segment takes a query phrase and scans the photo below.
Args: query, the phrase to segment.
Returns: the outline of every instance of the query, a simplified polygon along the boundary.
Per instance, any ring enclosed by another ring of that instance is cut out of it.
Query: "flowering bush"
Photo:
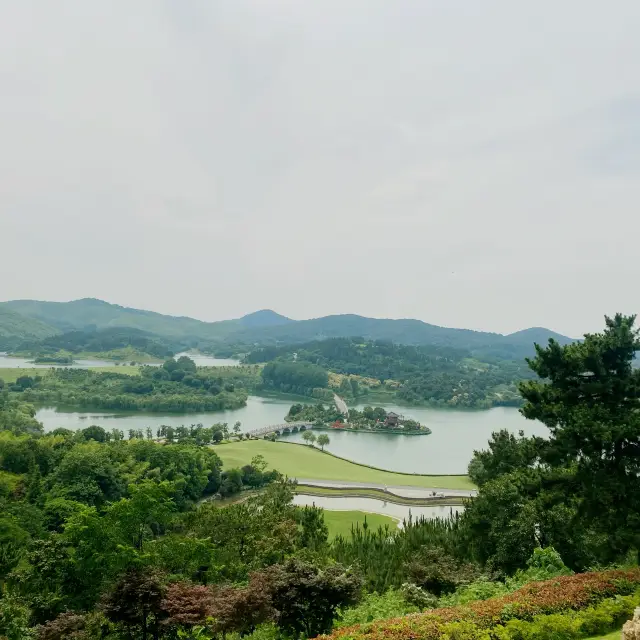
[[[617,570],[562,576],[545,581],[530,583],[512,593],[487,600],[454,607],[436,609],[423,613],[356,626],[339,629],[324,639],[367,640],[434,640],[447,637],[454,640],[489,638],[486,631],[499,625],[509,627],[509,621],[532,621],[538,616],[582,610],[605,599],[618,595],[627,595],[640,586],[640,567],[630,570]]]

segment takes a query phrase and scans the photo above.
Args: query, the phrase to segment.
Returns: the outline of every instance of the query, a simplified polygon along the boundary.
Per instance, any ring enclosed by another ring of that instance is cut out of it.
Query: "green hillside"
[[[124,357],[127,352],[131,352],[127,359],[139,359],[139,354],[146,354],[157,359],[163,359],[171,356],[183,346],[179,341],[172,341],[138,329],[126,327],[109,327],[109,328],[87,331],[73,331],[46,337],[42,339],[26,340],[17,346],[16,350],[20,355],[31,356],[50,355],[62,352],[70,354],[88,353],[102,353],[122,351]]]
[[[512,333],[505,336],[506,340],[515,344],[531,344],[535,342],[540,344],[542,343],[546,344],[549,338],[552,338],[561,344],[567,344],[573,340],[556,332],[554,332],[542,327],[533,327]]]
[[[537,342],[546,345],[549,338],[555,338],[562,344],[566,344],[574,340],[544,328],[527,329],[507,336],[501,334],[437,326],[413,319],[378,319],[349,314],[329,316],[277,325],[238,329],[233,335],[236,340],[252,344],[270,345],[279,343],[294,344],[322,339],[361,336],[368,340],[383,340],[406,345],[428,345],[468,350],[482,357],[495,357],[503,359],[519,359],[534,354],[533,343]]]
[[[28,317],[48,323],[63,331],[70,331],[89,327],[100,329],[115,327],[129,327],[168,337],[190,337],[202,339],[224,338],[236,325],[236,321],[227,321],[208,323],[190,318],[165,315],[159,313],[120,306],[95,299],[88,298],[69,302],[49,302],[29,300],[18,300],[1,303],[0,308],[4,307]]]
[[[360,336],[370,340],[385,340],[408,345],[429,345],[470,350],[481,357],[494,357],[504,359],[518,359],[533,354],[533,341],[545,344],[552,336],[564,344],[573,340],[544,328],[531,328],[506,336],[501,334],[463,329],[441,327],[413,319],[378,319],[349,314],[328,316],[314,319],[295,321],[268,310],[253,313],[236,320],[205,322],[191,318],[164,315],[159,313],[124,307],[95,299],[83,299],[69,302],[48,302],[29,300],[17,300],[1,303],[0,308],[8,309],[65,331],[93,328],[129,327],[149,332],[160,336],[204,342],[211,347],[224,346],[236,348],[240,351],[254,345],[295,344],[319,339]]]
[[[54,327],[34,318],[26,317],[10,309],[0,305],[0,350],[11,348],[21,341],[28,340],[39,340],[59,333],[59,330]]]

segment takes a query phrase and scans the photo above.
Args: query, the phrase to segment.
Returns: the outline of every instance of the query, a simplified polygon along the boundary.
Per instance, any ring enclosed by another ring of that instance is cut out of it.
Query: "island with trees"
[[[414,420],[393,412],[388,412],[384,408],[366,406],[360,411],[353,408],[348,410],[348,416],[346,416],[332,404],[326,405],[321,402],[315,404],[293,404],[285,417],[286,422],[311,422],[316,429],[330,429],[411,435],[427,435],[431,433],[430,429]]]

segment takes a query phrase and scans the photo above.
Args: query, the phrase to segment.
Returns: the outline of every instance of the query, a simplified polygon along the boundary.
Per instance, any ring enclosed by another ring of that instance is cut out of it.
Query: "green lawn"
[[[332,511],[324,510],[324,519],[329,531],[329,538],[332,539],[338,535],[349,536],[352,528],[357,522],[362,526],[366,518],[367,525],[376,531],[380,526],[389,525],[390,529],[397,529],[398,521],[388,516],[366,513],[359,511]]]
[[[33,377],[36,375],[46,375],[49,373],[48,369],[36,368],[0,368],[0,378],[6,383],[14,383],[19,376],[29,376]]]
[[[140,374],[139,366],[121,365],[113,365],[115,366],[93,367],[89,368],[90,371],[103,372],[107,372],[124,374],[132,376],[136,376]]]
[[[605,636],[595,636],[587,640],[621,640],[622,634],[621,628]]]
[[[475,488],[467,476],[422,476],[381,471],[359,465],[328,455],[313,447],[280,442],[272,442],[264,440],[253,440],[222,444],[215,447],[215,451],[221,458],[226,469],[247,465],[255,455],[263,455],[270,467],[288,476],[308,479],[364,482],[380,484],[459,489],[471,489]]]

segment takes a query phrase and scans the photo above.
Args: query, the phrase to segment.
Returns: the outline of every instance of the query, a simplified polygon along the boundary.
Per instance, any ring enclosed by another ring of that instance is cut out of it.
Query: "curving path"
[[[336,407],[343,415],[348,416],[348,407],[346,403],[341,397],[334,393],[334,400]]]
[[[392,494],[404,497],[419,498],[433,497],[433,493],[440,493],[447,497],[475,497],[477,494],[477,490],[448,489],[408,486],[409,485],[396,486],[373,483],[346,481],[329,481],[301,478],[296,478],[299,485],[332,488],[362,488],[385,490]]]

